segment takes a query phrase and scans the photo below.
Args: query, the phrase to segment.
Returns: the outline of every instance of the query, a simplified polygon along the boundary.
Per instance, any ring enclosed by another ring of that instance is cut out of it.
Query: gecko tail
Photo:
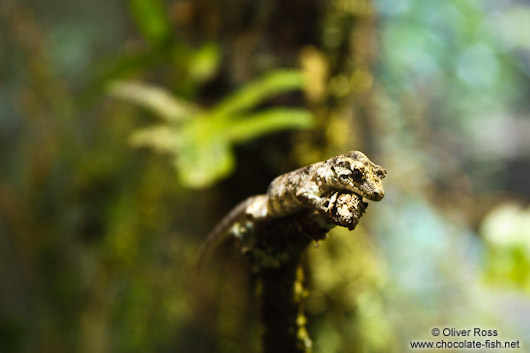
[[[231,233],[231,229],[234,223],[243,221],[247,219],[252,220],[266,216],[266,195],[258,195],[250,197],[236,205],[214,228],[205,239],[200,248],[194,271],[195,275],[200,275],[210,257],[217,247],[229,239]]]

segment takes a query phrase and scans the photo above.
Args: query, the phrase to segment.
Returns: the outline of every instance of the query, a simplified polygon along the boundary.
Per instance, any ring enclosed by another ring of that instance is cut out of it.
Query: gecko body
[[[311,208],[325,212],[328,207],[327,198],[322,197],[333,191],[347,192],[354,193],[369,200],[378,201],[384,197],[384,192],[381,181],[386,174],[385,169],[373,163],[362,152],[353,151],[332,158],[325,161],[313,164],[282,175],[273,180],[269,186],[267,194],[267,217],[281,217],[289,215],[306,208]]]
[[[386,170],[370,161],[361,151],[352,151],[293,171],[279,176],[270,183],[266,194],[251,197],[239,204],[222,220],[206,238],[199,255],[199,266],[213,249],[231,235],[230,231],[235,224],[285,217],[304,210],[313,209],[325,214],[334,206],[335,198],[328,196],[334,192],[353,193],[359,197],[374,201],[380,201],[384,196],[382,181],[386,174]]]

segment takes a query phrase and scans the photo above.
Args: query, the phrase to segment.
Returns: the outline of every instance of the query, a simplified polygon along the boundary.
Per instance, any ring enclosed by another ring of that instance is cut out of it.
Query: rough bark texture
[[[242,240],[240,244],[242,251],[250,258],[253,268],[259,276],[261,287],[261,312],[263,328],[263,353],[279,353],[283,352],[296,353],[306,353],[311,352],[312,343],[305,327],[306,321],[303,310],[303,300],[305,293],[301,263],[302,253],[310,242],[325,239],[327,232],[336,225],[330,221],[330,217],[337,220],[337,215],[348,218],[350,229],[353,229],[364,212],[366,205],[361,199],[354,194],[341,194],[327,216],[315,211],[306,211],[288,217],[271,219],[253,224],[252,229]]]
[[[262,305],[261,309],[262,321],[264,327],[263,338],[263,351],[266,353],[280,353],[284,352],[297,353],[303,353],[310,352],[312,343],[305,328],[305,318],[302,306],[302,300],[304,296],[303,279],[303,273],[298,260],[294,258],[279,269],[268,269],[261,271],[260,276],[262,289],[261,294]]]

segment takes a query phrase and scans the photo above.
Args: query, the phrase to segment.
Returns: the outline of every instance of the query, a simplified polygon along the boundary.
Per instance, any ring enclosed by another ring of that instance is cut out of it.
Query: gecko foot
[[[323,198],[324,200],[322,204],[321,213],[333,223],[340,226],[346,227],[351,230],[353,230],[359,221],[361,216],[363,215],[368,204],[364,202],[361,197],[353,193],[343,193],[335,192],[330,195]]]

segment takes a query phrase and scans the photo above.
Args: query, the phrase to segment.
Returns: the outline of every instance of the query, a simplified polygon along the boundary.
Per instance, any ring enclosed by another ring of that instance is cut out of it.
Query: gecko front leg
[[[355,194],[338,192],[333,192],[333,194],[329,197],[332,202],[332,206],[326,216],[335,224],[341,226],[346,227],[350,230],[353,230],[368,206],[368,204],[362,200],[362,198]]]
[[[301,189],[296,195],[298,200],[307,206],[317,211],[330,222],[337,225],[347,227],[351,230],[355,227],[360,217],[365,211],[367,205],[358,195],[347,193],[342,193],[335,191],[321,197],[314,194],[303,189]]]
[[[313,209],[324,215],[328,216],[334,223],[339,224],[334,217],[331,216],[335,213],[331,211],[336,208],[336,204],[339,194],[338,192],[334,192],[330,194],[321,197],[312,192],[307,189],[300,189],[296,194],[296,198],[303,204],[307,206],[308,208]]]
[[[316,210],[320,212],[327,213],[332,205],[329,198],[325,198],[321,197],[313,190],[309,188],[300,188],[296,193],[296,198],[299,202],[307,207],[307,208]]]

